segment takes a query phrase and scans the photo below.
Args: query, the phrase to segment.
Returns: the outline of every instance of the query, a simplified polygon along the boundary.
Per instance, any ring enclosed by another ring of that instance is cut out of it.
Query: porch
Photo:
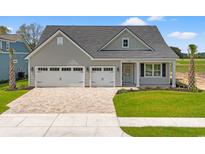
[[[157,60],[159,61],[121,61],[121,86],[126,87],[148,87],[152,86],[159,87],[176,87],[176,62],[175,60],[169,61]]]

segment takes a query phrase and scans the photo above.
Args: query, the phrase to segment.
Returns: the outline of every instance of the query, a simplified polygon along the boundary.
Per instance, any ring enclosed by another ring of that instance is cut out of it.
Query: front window
[[[2,41],[0,41],[0,49],[3,49],[2,45]]]
[[[129,39],[127,38],[123,38],[122,41],[122,47],[125,48],[129,48]]]
[[[159,64],[154,64],[154,76],[160,76],[161,74],[161,65]]]
[[[160,77],[161,75],[161,64],[146,64],[145,67],[145,76],[148,77]]]
[[[6,42],[6,50],[8,51],[10,47],[10,42]]]
[[[146,72],[146,74],[145,72],[146,76],[152,76],[152,68],[153,70],[152,66],[154,65],[150,64],[146,64],[146,70],[145,68]]]

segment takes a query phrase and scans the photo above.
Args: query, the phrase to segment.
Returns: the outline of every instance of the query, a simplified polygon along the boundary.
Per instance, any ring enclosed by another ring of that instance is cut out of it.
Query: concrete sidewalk
[[[156,126],[173,127],[205,127],[205,118],[179,118],[175,117],[159,118],[158,117],[154,118],[141,117],[137,118],[129,117],[118,117],[118,119],[120,126],[129,127],[139,127],[152,126]]]
[[[128,117],[130,118],[122,117],[118,117],[114,114],[84,114],[80,113],[78,114],[4,114],[0,115],[0,137],[6,136],[7,137],[68,137],[124,137],[128,135],[123,132],[120,128],[120,126],[129,127],[159,126],[180,127],[205,127],[205,118],[147,118],[139,117],[141,118],[136,118]]]
[[[42,136],[51,137],[106,137],[117,137],[128,136],[120,129],[119,125],[118,120],[115,114],[2,114],[0,117],[0,136],[13,137],[44,137]]]

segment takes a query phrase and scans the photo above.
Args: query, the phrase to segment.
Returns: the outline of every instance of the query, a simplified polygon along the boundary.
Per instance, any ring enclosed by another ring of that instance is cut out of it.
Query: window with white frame
[[[8,51],[10,48],[10,42],[6,42],[6,50]]]
[[[145,70],[144,68],[145,72],[145,76],[148,77],[160,77],[161,75],[161,71],[162,73],[161,69],[161,67],[162,69],[161,64],[145,64]]]
[[[13,59],[13,63],[15,64],[19,62],[18,61],[17,59]]]
[[[3,49],[2,41],[0,39],[0,49]]]
[[[154,64],[154,76],[161,76],[161,64]]]
[[[60,44],[62,47],[63,43],[63,37],[57,37],[57,43],[58,47]]]
[[[150,64],[146,64],[145,67],[145,76],[152,76],[152,72],[153,68],[151,67],[154,65]]]
[[[129,38],[122,38],[122,47],[125,48],[129,48]]]

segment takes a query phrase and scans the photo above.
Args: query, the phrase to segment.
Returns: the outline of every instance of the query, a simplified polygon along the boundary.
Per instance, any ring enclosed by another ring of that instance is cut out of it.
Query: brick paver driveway
[[[35,88],[26,94],[16,100],[12,102],[8,105],[10,108],[6,113],[115,113],[115,111],[112,99],[117,91],[117,88]]]

